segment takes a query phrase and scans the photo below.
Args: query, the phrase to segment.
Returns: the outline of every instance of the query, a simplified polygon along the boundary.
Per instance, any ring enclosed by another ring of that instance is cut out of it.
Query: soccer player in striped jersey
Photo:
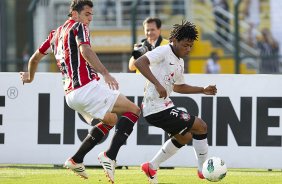
[[[101,62],[94,51],[91,49],[89,33],[89,25],[92,20],[93,12],[93,4],[91,0],[72,0],[70,7],[68,20],[62,25],[55,30],[51,31],[47,39],[35,52],[30,58],[28,66],[28,72],[20,72],[21,80],[25,83],[31,83],[34,79],[35,74],[38,64],[46,54],[53,52],[62,75],[66,99],[68,106],[81,114],[89,124],[94,119],[101,120],[89,133],[83,142],[77,153],[65,162],[65,166],[69,168],[83,178],[88,178],[83,162],[84,157],[94,146],[96,146],[118,121],[118,124],[110,146],[108,150],[99,154],[98,158],[102,165],[110,182],[114,183],[115,162],[119,149],[125,142],[132,131],[134,125],[137,121],[140,113],[140,108],[128,99],[118,91],[118,82],[110,74]],[[97,72],[101,74],[108,86],[101,85],[99,82],[100,79]],[[121,117],[117,122],[117,113]]]
[[[188,55],[192,47],[195,40],[197,40],[198,34],[195,25],[189,22],[183,21],[182,24],[176,24],[170,34],[170,44],[162,46],[160,46],[138,58],[135,64],[136,67],[147,79],[142,105],[143,115],[150,124],[155,126],[161,128],[169,134],[171,138],[163,146],[150,162],[143,163],[141,167],[147,176],[150,183],[158,183],[157,178],[157,170],[159,165],[176,153],[179,149],[188,143],[193,139],[193,145],[198,161],[198,175],[200,178],[204,178],[202,174],[202,165],[207,158],[208,153],[207,134],[207,124],[201,119],[177,108],[169,97],[173,91],[179,93],[185,94],[202,93],[206,95],[215,95],[217,91],[216,86],[212,85],[205,87],[192,86],[185,83],[184,78],[184,62],[182,58]]]

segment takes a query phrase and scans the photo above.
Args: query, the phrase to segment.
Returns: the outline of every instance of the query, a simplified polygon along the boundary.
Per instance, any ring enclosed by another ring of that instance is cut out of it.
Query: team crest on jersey
[[[189,121],[191,117],[190,114],[186,113],[187,112],[182,112],[180,115],[180,119],[183,119],[185,121]]]

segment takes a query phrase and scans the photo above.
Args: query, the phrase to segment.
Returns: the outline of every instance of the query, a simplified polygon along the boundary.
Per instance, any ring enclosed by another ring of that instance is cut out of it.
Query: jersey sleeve
[[[146,56],[149,60],[151,65],[157,64],[161,62],[162,61],[164,61],[164,58],[166,54],[165,52],[167,51],[163,48],[165,47],[157,47],[151,51],[148,52],[144,54],[146,55]]]
[[[75,32],[76,30],[76,37],[77,45],[79,46],[83,44],[87,44],[90,45],[90,37],[89,30],[88,26],[82,23],[79,23],[79,24],[76,29]]]
[[[38,50],[39,50],[39,52],[45,55],[46,55],[52,52],[51,45],[51,41],[55,33],[55,30],[52,30],[49,34],[47,38],[41,45]]]

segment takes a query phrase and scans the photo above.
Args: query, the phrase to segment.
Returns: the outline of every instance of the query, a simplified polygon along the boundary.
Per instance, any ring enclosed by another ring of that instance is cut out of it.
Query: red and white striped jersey
[[[63,76],[63,80],[64,88],[65,92],[68,93],[76,89],[85,85],[93,80],[99,80],[98,74],[94,70],[94,69],[83,57],[80,52],[79,47],[82,44],[86,44],[90,45],[90,41],[89,30],[88,26],[80,22],[77,22],[73,20],[68,20],[56,30],[51,31],[48,37],[39,48],[39,52],[43,54],[47,54],[52,51],[54,54],[59,68]]]

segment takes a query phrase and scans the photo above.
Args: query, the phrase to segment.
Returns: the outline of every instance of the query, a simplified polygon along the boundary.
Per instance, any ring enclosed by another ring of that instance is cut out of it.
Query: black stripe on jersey
[[[77,88],[78,87],[82,85],[80,85],[79,72],[79,64],[80,60],[79,57],[79,52],[77,43],[75,39],[74,30],[80,25],[77,21],[77,23],[75,23],[69,33],[69,40],[70,46],[69,44],[70,52],[70,65],[72,69],[73,88]]]

